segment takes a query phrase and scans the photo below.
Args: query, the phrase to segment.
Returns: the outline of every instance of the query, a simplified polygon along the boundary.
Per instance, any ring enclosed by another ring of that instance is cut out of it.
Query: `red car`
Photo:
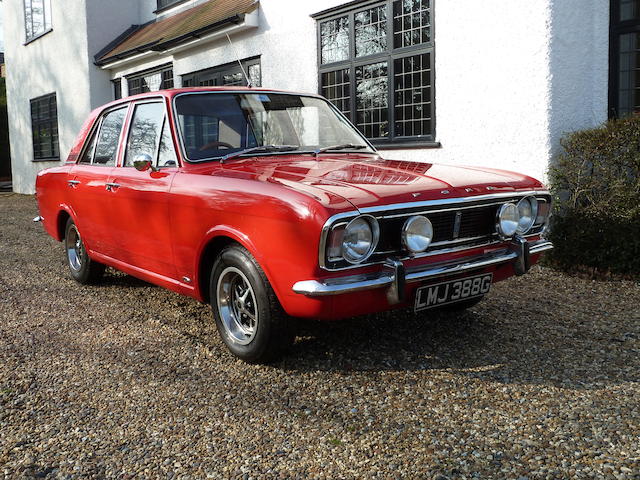
[[[493,169],[385,160],[334,106],[320,96],[259,89],[195,88],[155,92],[122,99],[95,110],[90,114],[65,164],[41,172],[37,179],[37,199],[45,231],[64,244],[71,276],[81,283],[97,283],[107,266],[211,304],[220,335],[232,353],[249,362],[271,360],[294,340],[290,317],[333,319],[409,306],[418,311],[446,305],[462,308],[479,302],[494,282],[525,273],[551,245],[543,236],[548,223],[551,197],[541,182],[524,175]]]

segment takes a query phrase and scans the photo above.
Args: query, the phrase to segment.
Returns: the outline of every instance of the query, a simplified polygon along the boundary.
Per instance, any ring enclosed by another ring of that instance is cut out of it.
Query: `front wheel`
[[[84,243],[76,226],[72,219],[69,218],[66,225],[64,243],[67,262],[72,278],[82,284],[95,284],[100,280],[105,270],[105,265],[99,263],[94,261],[88,256]]]
[[[213,266],[210,281],[210,296],[213,313],[220,336],[231,352],[241,359],[251,363],[264,363],[275,359],[288,347],[293,343],[294,336],[290,327],[288,319],[277,299],[263,271],[248,251],[240,246],[232,246],[224,249]]]

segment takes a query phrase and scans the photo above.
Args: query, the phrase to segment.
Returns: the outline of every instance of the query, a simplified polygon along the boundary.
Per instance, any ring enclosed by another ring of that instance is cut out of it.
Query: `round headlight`
[[[528,232],[534,224],[536,220],[538,211],[538,200],[534,197],[530,196],[524,198],[519,201],[517,206],[518,210],[519,218],[518,222],[517,233],[524,234]]]
[[[342,246],[342,255],[349,263],[356,264],[363,262],[372,254],[376,247],[379,237],[379,228],[377,220],[373,217],[369,216],[359,216],[347,224],[344,231]]]
[[[404,224],[402,231],[402,240],[405,247],[408,250],[412,253],[418,253],[423,252],[427,249],[433,238],[433,229],[431,221],[427,218],[420,215],[409,217]]]
[[[516,234],[519,222],[519,218],[518,207],[512,203],[506,203],[499,208],[497,219],[497,227],[499,234],[503,237],[511,237]]]

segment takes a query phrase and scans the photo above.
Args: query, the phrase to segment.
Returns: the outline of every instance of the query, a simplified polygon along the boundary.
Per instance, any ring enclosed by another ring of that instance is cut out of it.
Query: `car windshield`
[[[323,99],[292,94],[260,93],[195,93],[177,96],[175,103],[178,123],[187,159],[197,161],[221,158],[249,148],[261,154],[285,151],[314,151],[338,146],[336,151],[345,152],[356,150],[360,152],[373,152],[362,136]],[[270,147],[263,149],[254,147]]]

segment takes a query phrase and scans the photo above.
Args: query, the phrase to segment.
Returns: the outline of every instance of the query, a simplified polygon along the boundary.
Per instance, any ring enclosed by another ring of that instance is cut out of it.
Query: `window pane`
[[[640,0],[620,0],[620,21],[626,21],[631,20],[640,19]]]
[[[359,57],[384,52],[387,48],[387,35],[386,6],[380,6],[355,13],[355,42],[356,56]]]
[[[244,76],[242,72],[238,71],[239,72],[223,74],[222,79],[222,86],[245,86]]]
[[[248,74],[252,87],[261,87],[261,68],[259,63],[257,64],[252,64],[248,66]]]
[[[350,94],[351,90],[350,85],[350,69],[342,69],[337,71],[327,72],[322,74],[322,95],[330,101],[344,114],[349,118],[351,117],[350,108],[351,110]]]
[[[30,104],[31,110],[31,122],[34,159],[55,158],[59,156],[58,147],[58,141],[56,95],[52,94],[37,99],[31,100]]]
[[[45,31],[45,25],[44,0],[30,0],[30,12],[31,30],[31,34],[28,33],[28,37],[33,37],[39,35]]]
[[[387,62],[380,62],[378,63],[362,66],[356,68],[356,125],[367,138],[376,138],[387,137],[389,132],[388,125],[388,69]]]
[[[94,164],[109,166],[115,166],[115,162],[119,139],[127,108],[122,108],[108,113],[103,120],[96,147],[96,151],[94,159]]]
[[[635,112],[640,111],[640,33],[630,33],[619,36],[620,45],[619,62],[619,81],[618,104],[618,115],[623,115]]]
[[[162,103],[150,103],[136,106],[131,125],[127,146],[125,162],[125,166],[133,166],[134,161],[138,155],[147,155],[153,160],[155,156],[161,128],[164,116],[164,107]]]
[[[90,164],[93,156],[97,134],[97,128],[91,138],[80,160],[80,163]]]
[[[177,160],[168,120],[165,118],[159,149],[158,160],[158,167],[177,166]]]
[[[431,85],[430,54],[424,54],[396,59],[394,65],[395,116],[395,136],[415,136],[428,135],[432,134],[431,123]]]
[[[430,9],[430,0],[393,0],[394,47],[399,48],[426,43],[431,40]]]
[[[345,60],[349,58],[349,26],[348,17],[344,16],[336,19],[327,21],[320,24],[321,46],[321,63],[325,64]]]

